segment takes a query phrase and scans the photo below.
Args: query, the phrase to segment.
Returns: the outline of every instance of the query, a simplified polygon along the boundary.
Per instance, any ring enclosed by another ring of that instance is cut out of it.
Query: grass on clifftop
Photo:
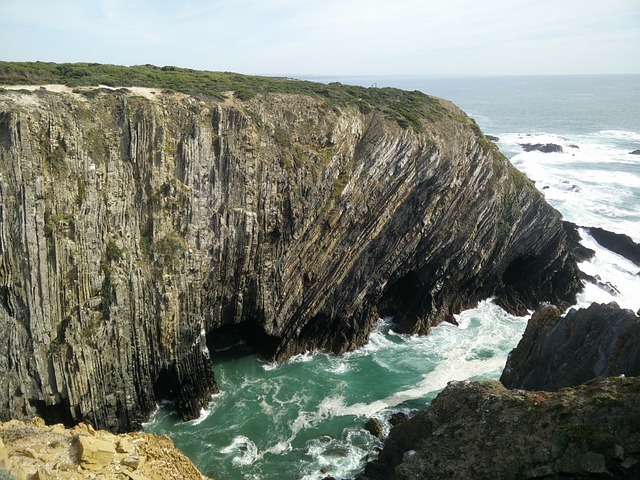
[[[324,99],[329,105],[355,105],[365,114],[376,108],[404,128],[411,127],[419,132],[423,130],[422,121],[435,121],[443,115],[445,109],[438,100],[417,91],[412,92],[391,88],[367,88],[336,83],[327,84],[279,77],[266,77],[243,75],[237,73],[200,71],[169,66],[160,67],[147,65],[129,67],[91,63],[62,64],[39,62],[0,62],[0,85],[27,85],[62,84],[71,87],[104,85],[112,87],[147,87],[179,92],[199,97],[210,97],[222,99],[224,92],[233,91],[239,100],[249,100],[258,94],[279,93],[308,95]]]

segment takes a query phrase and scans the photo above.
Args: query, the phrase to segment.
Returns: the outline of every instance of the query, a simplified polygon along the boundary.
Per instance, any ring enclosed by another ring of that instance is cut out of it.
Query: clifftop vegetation
[[[241,100],[248,100],[259,94],[277,93],[294,94],[303,94],[323,99],[330,104],[341,105],[356,105],[364,114],[376,108],[404,128],[411,127],[418,131],[423,131],[422,120],[434,121],[444,113],[444,108],[437,99],[416,91],[411,92],[392,88],[369,88],[345,85],[336,82],[327,84],[280,77],[267,77],[244,75],[238,73],[201,71],[170,66],[159,67],[152,65],[143,65],[130,67],[92,63],[61,64],[40,62],[0,62],[0,85],[62,84],[73,87],[105,85],[111,87],[147,87],[179,92],[199,97],[224,98],[224,93],[231,91]]]

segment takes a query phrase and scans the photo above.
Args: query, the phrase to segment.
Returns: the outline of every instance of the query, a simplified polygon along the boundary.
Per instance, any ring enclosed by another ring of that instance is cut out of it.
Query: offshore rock
[[[368,464],[359,480],[466,479],[499,479],[504,480],[530,478],[610,478],[631,479],[640,478],[640,378],[616,378],[596,380],[587,385],[559,392],[532,392],[506,389],[498,382],[450,382],[426,410],[393,428],[378,459]]]
[[[632,310],[622,309],[615,303],[603,304],[593,303],[588,309],[571,309],[563,318],[559,309],[551,305],[542,306],[533,314],[517,347],[510,353],[500,381],[508,388],[519,388],[531,390],[557,390],[561,388],[579,385],[598,376],[626,375],[631,376],[640,376],[640,351],[637,347],[640,340],[640,319]]]
[[[365,344],[380,315],[395,315],[398,330],[419,333],[490,296],[511,312],[523,314],[543,300],[569,306],[581,286],[575,262],[568,252],[560,215],[546,203],[529,180],[512,167],[463,112],[444,100],[421,96],[435,114],[417,119],[423,129],[402,128],[380,109],[365,109],[301,95],[262,94],[245,101],[229,93],[222,101],[145,89],[49,90],[43,87],[34,92],[0,90],[0,339],[0,419],[43,417],[50,423],[74,424],[80,421],[119,431],[138,428],[159,401],[167,398],[184,418],[196,418],[216,388],[206,343],[231,327],[248,341],[261,346],[265,355],[278,360],[315,348],[341,353]]]
[[[587,227],[586,230],[600,245],[626,258],[638,266],[640,266],[640,244],[635,243],[632,238],[625,234],[614,233],[604,229],[596,227]]]
[[[525,143],[523,144],[519,144],[523,149],[526,152],[538,151],[544,153],[562,153],[563,151],[562,146],[555,144],[551,143],[543,144],[535,144]]]

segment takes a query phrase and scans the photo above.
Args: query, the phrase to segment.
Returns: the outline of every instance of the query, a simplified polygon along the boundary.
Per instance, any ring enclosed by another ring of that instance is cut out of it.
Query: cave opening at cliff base
[[[211,355],[230,357],[249,355],[255,354],[263,358],[272,358],[281,340],[280,338],[266,334],[257,322],[246,321],[235,324],[227,324],[209,331],[206,335],[207,347]]]

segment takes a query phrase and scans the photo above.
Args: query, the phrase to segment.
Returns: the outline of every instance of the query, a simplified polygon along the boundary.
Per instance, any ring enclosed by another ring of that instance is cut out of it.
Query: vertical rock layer
[[[567,252],[561,218],[458,108],[443,100],[429,99],[437,116],[419,119],[425,130],[403,129],[376,110],[368,112],[301,95],[261,95],[243,103],[229,94],[225,101],[204,100],[180,94],[145,92],[141,97],[123,89],[113,92],[0,92],[0,419],[25,418],[35,414],[68,423],[88,420],[98,427],[124,431],[138,426],[159,399],[171,399],[186,418],[196,416],[216,387],[208,359],[205,337],[230,324],[263,346],[266,355],[278,359],[318,347],[340,353],[364,344],[379,314],[394,314],[402,331],[427,333],[431,326],[493,294],[507,310],[522,313],[542,300],[570,304],[579,286],[576,267]]]

